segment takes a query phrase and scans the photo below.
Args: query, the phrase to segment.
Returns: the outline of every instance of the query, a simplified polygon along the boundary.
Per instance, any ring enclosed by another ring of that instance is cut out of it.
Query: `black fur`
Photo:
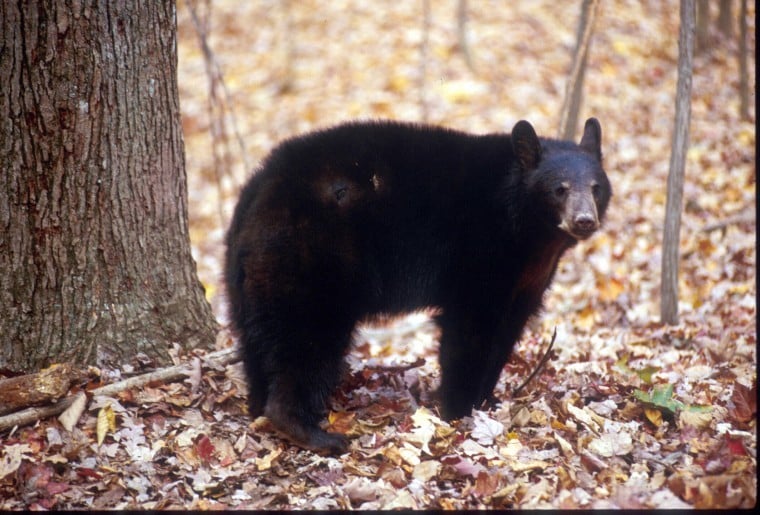
[[[538,138],[529,122],[519,121],[511,134],[473,135],[440,128],[388,122],[351,123],[287,140],[275,149],[242,191],[227,237],[225,276],[233,325],[239,336],[250,386],[249,405],[252,416],[267,415],[275,427],[296,443],[312,449],[336,453],[346,449],[344,438],[318,428],[329,396],[339,380],[342,361],[357,321],[379,314],[397,314],[432,306],[440,308],[441,411],[446,418],[464,417],[490,397],[500,373],[528,318],[538,311],[563,251],[597,230],[612,193],[601,163],[601,129],[596,119],[588,119],[581,144]]]

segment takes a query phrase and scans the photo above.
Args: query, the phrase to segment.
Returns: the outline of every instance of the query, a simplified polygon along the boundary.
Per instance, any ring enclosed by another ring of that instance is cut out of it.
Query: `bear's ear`
[[[536,134],[531,124],[525,120],[521,120],[515,125],[511,134],[512,145],[515,155],[523,170],[532,170],[537,168],[540,157],[540,143]]]
[[[597,119],[592,117],[585,122],[584,132],[580,142],[580,147],[596,156],[601,161],[602,154],[601,153],[601,127],[599,122]]]

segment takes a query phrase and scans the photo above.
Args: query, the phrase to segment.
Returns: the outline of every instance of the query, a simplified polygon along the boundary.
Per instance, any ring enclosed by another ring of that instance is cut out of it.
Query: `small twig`
[[[724,230],[731,225],[741,225],[747,223],[755,223],[756,218],[754,213],[745,213],[730,217],[722,221],[704,226],[701,230],[703,232],[711,232],[717,230]]]
[[[420,44],[420,65],[419,88],[420,118],[423,123],[427,123],[429,116],[429,108],[426,97],[426,86],[427,66],[429,46],[429,34],[431,27],[431,5],[430,0],[423,0],[422,36],[422,40]]]
[[[0,430],[14,427],[27,425],[39,420],[54,416],[59,414],[66,410],[73,402],[77,395],[74,395],[60,400],[54,404],[47,406],[29,408],[0,417]]]
[[[514,389],[512,393],[513,397],[517,395],[536,375],[545,365],[548,361],[551,354],[552,348],[556,339],[557,330],[555,326],[551,340],[546,350],[541,359],[533,371],[524,382]]]
[[[170,382],[187,377],[193,372],[193,364],[185,363],[133,377],[97,388],[89,392],[92,396],[110,396],[130,388],[139,387],[155,381]],[[77,395],[71,395],[50,406],[30,408],[0,417],[0,430],[16,426],[25,425],[41,419],[60,414],[71,405]],[[231,348],[209,354],[202,358],[204,363],[215,365],[225,365],[239,361],[238,348]]]
[[[385,366],[381,365],[375,366],[368,366],[365,368],[379,372],[388,373],[394,373],[405,372],[412,369],[422,367],[426,362],[425,358],[419,357],[413,362],[396,365],[389,365]]]

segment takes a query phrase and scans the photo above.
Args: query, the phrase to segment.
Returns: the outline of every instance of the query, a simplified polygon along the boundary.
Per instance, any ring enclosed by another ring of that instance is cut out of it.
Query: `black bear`
[[[598,229],[612,193],[602,165],[600,122],[591,117],[586,123],[580,144],[538,137],[528,121],[517,122],[511,134],[473,135],[443,128],[391,122],[349,123],[287,140],[274,149],[242,191],[227,236],[225,275],[232,324],[239,337],[248,379],[250,414],[267,416],[276,429],[298,445],[322,452],[339,453],[346,449],[346,438],[319,428],[329,396],[340,380],[344,354],[349,346],[356,323],[378,314],[391,315],[436,306],[441,335],[439,358],[443,378],[438,392],[442,415],[448,419],[462,417],[489,400],[505,364],[529,317],[537,312],[563,252]]]

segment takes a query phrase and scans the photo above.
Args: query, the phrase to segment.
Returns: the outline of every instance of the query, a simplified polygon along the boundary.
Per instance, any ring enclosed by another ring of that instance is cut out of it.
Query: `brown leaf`
[[[739,382],[735,382],[731,398],[734,406],[729,408],[729,415],[740,422],[749,422],[754,419],[756,414],[757,390],[756,382],[751,389]]]
[[[495,492],[499,486],[501,478],[499,474],[492,474],[482,470],[476,477],[473,491],[477,495],[481,497],[489,496]]]

